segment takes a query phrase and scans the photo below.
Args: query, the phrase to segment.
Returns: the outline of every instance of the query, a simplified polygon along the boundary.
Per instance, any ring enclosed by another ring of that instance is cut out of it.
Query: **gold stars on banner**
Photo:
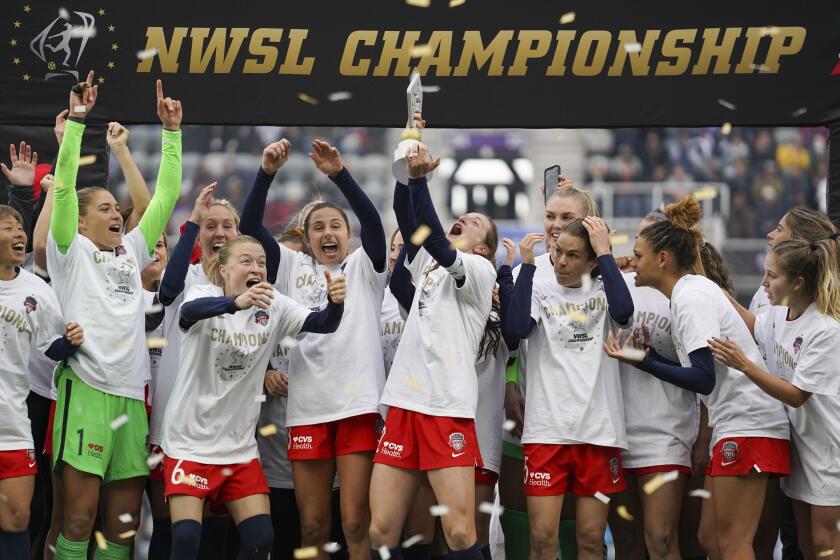
[[[99,76],[97,80],[98,84],[101,85],[105,83],[105,79],[103,76]]]
[[[100,8],[98,11],[98,15],[101,16],[105,16],[106,12],[105,13],[105,9]]]
[[[28,74],[24,74],[23,76],[23,80],[25,81],[29,81],[30,77],[30,75]]]
[[[107,64],[107,66],[109,70],[114,68],[115,67],[115,63],[113,61],[109,61]]]
[[[24,5],[24,9],[23,7],[25,13],[29,13],[31,10],[30,6],[28,5]]]
[[[20,28],[21,26],[21,22],[19,21],[14,21],[13,24],[15,28]]]
[[[111,45],[111,49],[115,51],[119,48],[119,45],[116,43],[112,43]]]
[[[115,32],[116,29],[114,25],[108,25],[108,31],[111,32]]]
[[[18,65],[19,65],[21,61],[20,60],[19,58],[15,57],[13,60],[13,64]]]
[[[10,41],[10,45],[14,47],[15,46],[17,45],[17,41],[15,39],[11,39]]]

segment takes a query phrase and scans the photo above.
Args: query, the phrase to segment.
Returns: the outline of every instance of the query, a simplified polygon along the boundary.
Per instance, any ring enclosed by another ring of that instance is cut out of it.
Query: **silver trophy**
[[[420,74],[415,71],[411,76],[410,82],[406,91],[407,105],[407,122],[406,127],[401,136],[401,140],[394,153],[392,168],[392,172],[397,181],[403,184],[407,184],[408,180],[407,168],[405,158],[406,154],[410,148],[414,146],[420,141],[421,131],[414,127],[414,115],[416,111],[422,112],[423,93]],[[431,179],[431,172],[426,176]]]

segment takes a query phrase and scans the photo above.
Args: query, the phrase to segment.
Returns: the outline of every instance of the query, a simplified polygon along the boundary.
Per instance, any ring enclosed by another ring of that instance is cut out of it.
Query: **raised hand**
[[[506,251],[506,255],[503,264],[510,267],[512,266],[515,260],[516,254],[516,246],[514,242],[508,238],[503,238],[503,244]]]
[[[418,132],[422,132],[427,126],[426,121],[422,117],[421,111],[415,110],[413,117],[414,128],[418,130]]]
[[[118,122],[110,122],[107,129],[106,140],[108,145],[112,150],[126,148],[129,135],[129,130]]]
[[[42,179],[40,183],[41,188],[45,193],[49,191],[53,187],[54,183],[54,176],[51,174],[46,174]]]
[[[19,152],[16,152],[14,144],[10,145],[10,157],[12,165],[10,170],[4,163],[0,163],[0,169],[9,182],[13,185],[20,186],[28,186],[32,188],[35,176],[35,167],[37,163],[37,152],[32,151],[31,146],[22,141],[20,144]]]
[[[213,205],[214,201],[213,193],[218,184],[217,182],[214,182],[202,189],[197,197],[189,219],[190,222],[200,225],[207,213]]]
[[[647,349],[642,346],[638,339],[638,335],[626,336],[622,342],[622,331],[610,332],[606,340],[603,344],[605,352],[611,357],[615,359],[631,365],[637,365],[643,361],[647,354]],[[649,334],[646,335],[649,340]]]
[[[338,175],[344,167],[338,149],[323,140],[317,139],[312,144],[313,152],[309,152],[309,156],[313,161],[317,169],[323,173],[331,177]]]
[[[273,175],[285,164],[289,157],[291,150],[291,144],[286,138],[268,145],[263,151],[262,155],[261,168],[266,174]]]
[[[253,285],[235,299],[235,304],[240,310],[249,308],[255,306],[261,309],[266,309],[271,305],[273,297],[273,289],[271,285],[266,282],[262,282]]]
[[[534,264],[534,249],[535,245],[543,241],[545,237],[545,233],[529,233],[524,236],[520,242],[519,246],[521,259],[524,264]]]
[[[93,85],[94,71],[90,70],[85,82],[80,83],[73,88],[82,91],[79,93],[71,89],[69,100],[69,116],[78,118],[83,120],[95,105],[98,94],[98,85]]]
[[[325,270],[324,272],[326,281],[329,298],[334,304],[339,304],[344,302],[346,295],[346,284],[344,275],[341,275],[333,279],[329,271]]]
[[[157,113],[164,127],[169,130],[174,131],[179,130],[182,120],[182,105],[180,101],[164,96],[163,91],[162,82],[159,78],[156,82],[157,106]]]
[[[64,132],[66,124],[67,116],[69,112],[69,109],[65,109],[55,117],[54,133],[58,144],[60,146],[63,139]]]
[[[592,216],[588,216],[583,219],[583,224],[589,235],[589,239],[596,256],[611,255],[610,236],[610,231],[607,227],[605,222],[599,217]]]
[[[615,258],[616,263],[622,273],[635,272],[635,264],[633,256],[623,256]]]
[[[409,178],[415,179],[424,177],[438,167],[441,161],[439,157],[432,162],[428,147],[422,143],[418,142],[409,148],[406,154],[406,160]]]
[[[74,346],[78,347],[82,345],[84,341],[84,332],[81,326],[75,322],[70,322],[65,325],[65,330],[64,337]]]

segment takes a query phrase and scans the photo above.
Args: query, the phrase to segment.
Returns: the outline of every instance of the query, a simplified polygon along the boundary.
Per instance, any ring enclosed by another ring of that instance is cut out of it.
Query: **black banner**
[[[360,0],[349,2],[174,0],[121,1],[107,0],[6,0],[3,5],[0,56],[0,124],[51,124],[56,113],[66,107],[68,86],[93,68],[102,93],[92,118],[97,121],[157,122],[154,110],[154,79],[163,78],[166,94],[184,101],[185,123],[390,126],[405,125],[405,91],[412,68],[423,74],[425,115],[434,127],[606,127],[633,126],[820,125],[840,119],[840,1],[822,1],[805,3],[708,1],[701,2],[590,0],[548,2],[543,0]]]

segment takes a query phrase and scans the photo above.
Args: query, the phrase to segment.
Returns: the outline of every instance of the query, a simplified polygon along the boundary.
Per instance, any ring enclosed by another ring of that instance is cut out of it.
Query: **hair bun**
[[[698,225],[702,216],[702,210],[697,200],[692,196],[688,195],[673,203],[667,205],[664,210],[665,215],[670,223],[676,228],[688,231]]]

